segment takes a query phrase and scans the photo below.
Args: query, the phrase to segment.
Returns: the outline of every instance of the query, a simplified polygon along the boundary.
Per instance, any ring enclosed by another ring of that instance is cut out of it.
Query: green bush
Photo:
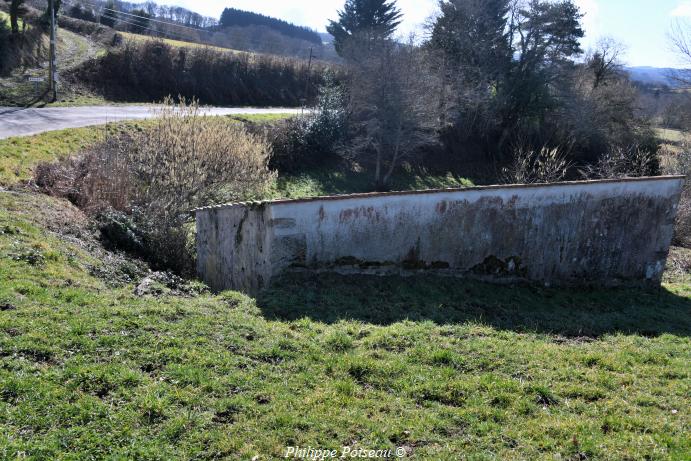
[[[272,166],[281,171],[298,171],[311,166],[316,166],[329,159],[333,158],[346,139],[347,127],[346,95],[344,90],[335,80],[333,74],[327,73],[324,78],[324,84],[320,87],[316,106],[313,111],[303,116],[291,118],[274,131],[272,138],[273,151]]]
[[[129,214],[109,208],[100,213],[97,217],[98,226],[105,243],[112,248],[122,250],[136,254],[141,254],[145,253],[144,233],[136,223],[143,220],[136,209]]]

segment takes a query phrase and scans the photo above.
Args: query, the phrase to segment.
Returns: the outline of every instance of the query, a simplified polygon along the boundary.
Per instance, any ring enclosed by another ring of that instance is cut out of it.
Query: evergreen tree
[[[233,27],[264,26],[270,28],[286,36],[302,40],[308,41],[316,45],[320,45],[322,41],[318,33],[305,27],[295,25],[283,20],[267,16],[252,12],[231,8],[225,8],[221,15],[219,23],[222,27]]]
[[[19,33],[19,18],[25,14],[26,14],[27,10],[24,4],[24,0],[6,0],[10,5],[9,11],[10,15],[10,21],[12,36],[17,36]]]
[[[348,40],[354,37],[370,42],[389,39],[401,22],[402,14],[396,5],[395,1],[381,0],[346,0],[343,10],[338,13],[339,17],[338,21],[330,21],[327,30],[334,38],[334,45],[339,55],[343,56],[344,46]]]
[[[509,11],[509,0],[447,0],[440,3],[441,13],[433,26],[430,46],[443,52],[449,62],[463,76],[464,80],[475,83],[496,81],[507,70],[511,60],[510,38],[507,28],[507,15]]]
[[[511,90],[505,94],[505,121],[510,126],[514,125],[522,118],[536,117],[542,120],[549,109],[559,104],[558,93],[565,83],[564,78],[575,65],[571,58],[581,53],[580,40],[584,35],[580,22],[582,15],[572,0],[561,0],[553,3],[543,0],[531,0],[526,7],[519,10],[513,27],[518,35],[513,50],[515,60],[506,86]]]
[[[51,21],[50,15],[51,11],[51,6],[49,1],[46,9],[42,17],[42,24],[46,30],[49,28]],[[57,19],[61,8],[62,0],[55,0],[53,3],[53,10],[54,18]]]

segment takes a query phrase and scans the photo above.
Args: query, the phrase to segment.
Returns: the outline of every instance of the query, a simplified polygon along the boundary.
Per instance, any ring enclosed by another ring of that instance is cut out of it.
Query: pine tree
[[[346,0],[343,10],[338,13],[339,17],[338,21],[330,21],[327,30],[334,38],[334,44],[339,55],[343,56],[344,46],[349,39],[356,37],[370,42],[389,39],[401,22],[402,14],[396,5],[395,1],[381,0]]]
[[[27,10],[24,4],[24,0],[5,0],[10,3],[10,9],[9,7],[11,30],[13,36],[17,36],[19,33],[19,18],[25,14],[26,14]]]
[[[433,26],[430,45],[445,54],[449,62],[462,72],[465,79],[475,83],[495,81],[507,68],[511,60],[510,38],[507,29],[507,16],[509,9],[509,0],[447,0],[440,4],[441,14]]]

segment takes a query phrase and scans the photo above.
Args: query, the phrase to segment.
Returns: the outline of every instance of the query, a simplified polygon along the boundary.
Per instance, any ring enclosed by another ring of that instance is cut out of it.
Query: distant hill
[[[318,33],[306,27],[298,26],[283,20],[252,12],[231,8],[225,8],[220,19],[220,27],[227,27],[263,26],[272,29],[277,32],[288,37],[307,41],[318,45],[322,43],[322,39]]]
[[[677,86],[677,82],[671,77],[677,69],[669,68],[659,68],[647,66],[639,66],[635,67],[628,67],[624,69],[628,72],[630,78],[635,82],[648,85],[663,85],[673,87]]]
[[[334,37],[330,34],[326,32],[320,32],[319,35],[320,36],[323,43],[333,43],[334,39]]]

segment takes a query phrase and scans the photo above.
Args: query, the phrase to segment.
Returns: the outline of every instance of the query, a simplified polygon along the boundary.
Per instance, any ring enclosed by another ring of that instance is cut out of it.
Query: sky
[[[574,0],[584,14],[583,23],[586,36],[582,44],[585,49],[595,44],[598,39],[604,36],[611,37],[626,46],[625,64],[632,66],[676,67],[683,66],[669,45],[668,33],[674,21],[686,21],[691,25],[691,0]],[[233,7],[284,19],[290,22],[323,31],[329,19],[336,19],[338,10],[343,6],[344,0],[165,0],[158,3],[179,5],[207,16],[218,17],[225,7]],[[438,0],[396,0],[404,15],[404,21],[399,31],[403,36],[413,32],[420,33],[422,24],[436,12]]]

